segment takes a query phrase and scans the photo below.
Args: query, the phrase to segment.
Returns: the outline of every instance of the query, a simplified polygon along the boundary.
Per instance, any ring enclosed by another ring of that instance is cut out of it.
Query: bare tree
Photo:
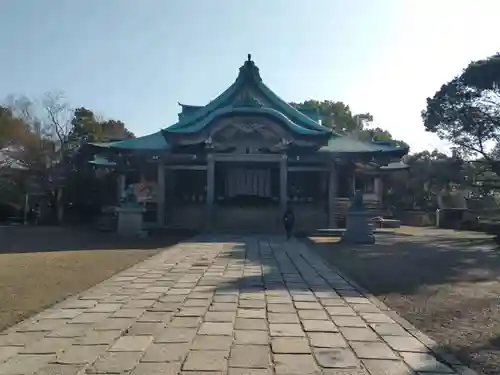
[[[66,166],[63,158],[68,150],[70,134],[72,127],[71,123],[73,112],[61,92],[50,92],[45,94],[38,100],[34,100],[25,96],[12,96],[7,99],[6,104],[16,118],[21,119],[26,125],[28,129],[24,138],[19,140],[11,155],[25,166],[28,171],[30,184],[53,196],[59,211],[59,207],[62,193],[60,181],[64,179]],[[58,218],[62,221],[62,213],[58,213]]]
[[[59,92],[53,93],[46,93],[42,100],[42,110],[45,114],[44,127],[49,133],[50,137],[58,141],[58,151],[65,152],[69,141],[69,136],[72,128],[71,119],[72,121],[74,111],[70,107],[63,94]]]

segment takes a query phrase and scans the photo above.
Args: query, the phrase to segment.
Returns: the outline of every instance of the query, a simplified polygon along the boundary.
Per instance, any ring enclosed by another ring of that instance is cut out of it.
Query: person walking
[[[285,212],[283,216],[283,220],[284,226],[286,231],[287,239],[290,239],[293,233],[293,229],[295,220],[295,216],[293,211],[290,205],[288,204],[287,204]]]

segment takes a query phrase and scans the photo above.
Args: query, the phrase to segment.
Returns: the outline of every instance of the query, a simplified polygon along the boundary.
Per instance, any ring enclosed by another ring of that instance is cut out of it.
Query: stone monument
[[[369,212],[365,210],[363,202],[363,194],[359,189],[355,194],[346,216],[346,229],[342,237],[342,242],[357,244],[373,244],[375,241],[375,237],[373,233],[373,226]]]
[[[469,211],[467,205],[466,193],[465,190],[456,188],[455,186],[442,188],[437,197],[438,208],[436,211],[436,228],[455,229],[460,229],[462,222],[466,217],[466,216]]]
[[[119,235],[131,237],[144,237],[148,234],[143,229],[143,215],[146,210],[142,205],[137,202],[134,190],[133,185],[129,185],[125,190],[124,195],[119,205],[116,209],[118,220],[117,231]]]

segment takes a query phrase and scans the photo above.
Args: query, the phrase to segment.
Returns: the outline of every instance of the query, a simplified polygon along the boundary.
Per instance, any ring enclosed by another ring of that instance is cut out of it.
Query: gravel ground
[[[165,236],[142,240],[128,241],[118,241],[115,236],[85,231],[50,228],[0,227],[0,331],[44,309],[60,300],[84,290],[108,278],[114,274],[157,253],[162,249],[177,242],[178,236]]]
[[[454,355],[465,364],[482,374],[500,374],[500,286],[500,258],[499,251],[489,239],[481,238],[461,237],[455,232],[446,234],[429,231],[412,236],[378,236],[376,245],[361,246],[337,244],[335,239],[319,238],[311,238],[314,247],[322,256],[380,299]]]

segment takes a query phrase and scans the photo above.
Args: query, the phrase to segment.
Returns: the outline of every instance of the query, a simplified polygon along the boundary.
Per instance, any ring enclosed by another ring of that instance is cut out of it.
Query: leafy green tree
[[[308,100],[301,103],[291,103],[291,105],[301,110],[307,110],[311,112],[317,111],[323,125],[341,134],[349,134],[368,141],[374,139],[380,141],[392,141],[405,147],[407,146],[406,142],[394,140],[389,132],[378,127],[372,127],[373,117],[370,113],[355,114],[348,105],[342,102],[326,100],[322,101],[314,100]]]
[[[290,103],[294,106],[299,109],[314,110],[318,110],[323,125],[340,133],[351,133],[362,130],[373,121],[372,115],[368,113],[362,114],[353,114],[349,106],[341,102],[332,101],[326,100],[322,101],[314,100],[308,100],[301,103]]]
[[[454,147],[456,154],[462,158],[484,164],[488,169],[500,176],[500,162],[498,158],[498,151],[500,147],[500,54],[496,54],[485,59],[471,62],[462,73],[443,85],[433,96],[427,99],[427,105],[422,114],[426,130],[435,133],[441,138],[451,143]]]
[[[71,122],[72,128],[69,134],[69,139],[72,145],[73,152],[69,153],[66,163],[70,166],[67,176],[65,189],[67,205],[70,205],[80,218],[83,217],[90,219],[99,213],[101,204],[102,190],[108,188],[104,185],[109,183],[109,179],[101,179],[97,178],[94,168],[88,163],[93,157],[93,149],[87,146],[89,142],[102,142],[111,141],[135,137],[126,127],[122,121],[114,120],[101,120],[90,110],[84,107],[81,107],[74,110],[74,114]]]
[[[91,196],[98,185],[93,168],[87,163],[93,156],[86,146],[88,142],[98,142],[134,137],[122,121],[98,119],[91,110],[83,107],[72,110],[60,93],[48,93],[40,100],[36,101],[23,97],[11,97],[5,107],[0,107],[0,149],[8,145],[11,154],[27,171],[23,174],[24,188],[12,188],[13,177],[10,173],[8,184],[0,184],[14,191],[30,190],[27,186],[36,186],[37,192],[44,192],[50,199],[58,221],[62,221],[63,209],[70,201],[80,207],[98,200],[98,193]],[[2,164],[0,159],[0,172]]]
[[[20,142],[26,137],[29,132],[29,128],[28,128],[26,123],[20,119],[14,116],[13,112],[8,107],[4,107],[0,106],[0,150],[12,145],[14,145]]]
[[[103,139],[101,140],[107,141],[122,140],[124,139],[135,138],[135,135],[131,131],[127,129],[125,125],[122,121],[112,119],[110,120],[101,121],[100,124],[102,130]]]
[[[405,156],[403,160],[410,168],[406,171],[393,173],[388,176],[386,196],[383,200],[399,208],[415,208],[429,210],[433,210],[438,208],[438,195],[448,194],[455,187],[465,187],[466,166],[461,160],[455,157],[451,157],[436,150],[431,152],[425,151]]]
[[[120,140],[134,137],[133,133],[128,130],[123,122],[121,121],[111,119],[109,120],[101,120],[90,110],[84,107],[81,107],[74,110],[74,114],[71,123],[72,127],[69,136],[71,141],[80,145],[89,142],[103,142],[111,140]]]

